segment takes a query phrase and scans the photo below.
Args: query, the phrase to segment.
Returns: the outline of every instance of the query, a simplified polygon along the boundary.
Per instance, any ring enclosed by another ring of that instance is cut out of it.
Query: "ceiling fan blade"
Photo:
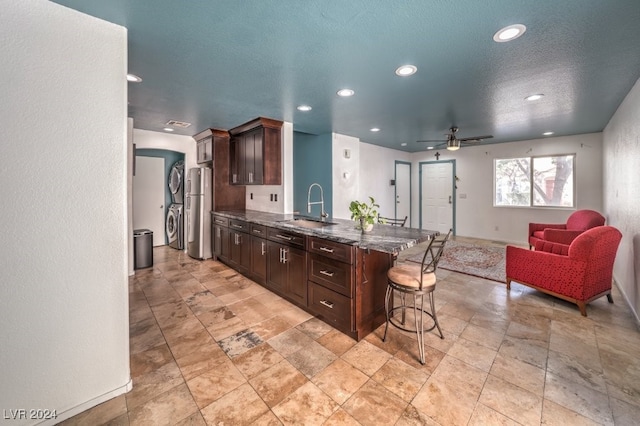
[[[445,140],[439,139],[441,140],[419,140],[415,142],[426,143],[443,142],[446,142],[446,140]]]
[[[486,136],[481,136],[462,138],[457,139],[461,142],[477,142],[487,139],[493,138],[493,136],[491,135],[484,135]]]

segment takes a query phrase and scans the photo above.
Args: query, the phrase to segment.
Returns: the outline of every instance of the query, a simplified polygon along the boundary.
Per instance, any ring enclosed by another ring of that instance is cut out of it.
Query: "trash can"
[[[134,269],[140,269],[150,267],[153,265],[153,232],[148,229],[138,229],[134,231]]]

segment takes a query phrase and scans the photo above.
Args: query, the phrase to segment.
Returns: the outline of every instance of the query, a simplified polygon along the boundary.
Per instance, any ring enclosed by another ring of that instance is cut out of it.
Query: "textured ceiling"
[[[415,152],[427,147],[416,140],[440,139],[453,124],[461,129],[457,137],[492,134],[491,143],[538,138],[547,130],[558,136],[601,131],[640,75],[640,0],[429,0],[236,0],[134,0],[59,0],[55,2],[128,28],[129,71],[143,78],[142,84],[129,83],[129,112],[136,128],[161,131],[169,119],[194,123],[188,129],[176,129],[176,134],[193,135],[208,127],[228,129],[260,116],[293,122],[295,131],[316,134],[335,132],[359,138],[364,142]],[[527,26],[525,35],[509,43],[496,43],[491,39],[498,29],[518,22]],[[411,77],[396,77],[394,70],[405,63],[417,66],[419,71]],[[341,87],[356,90],[352,98],[340,98],[335,94]],[[540,101],[528,102],[523,98],[534,93],[546,94]],[[313,107],[308,113],[295,110],[302,103]]]

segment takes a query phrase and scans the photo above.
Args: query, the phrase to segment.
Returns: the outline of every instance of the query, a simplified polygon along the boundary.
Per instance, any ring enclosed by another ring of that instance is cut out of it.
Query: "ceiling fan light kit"
[[[446,149],[450,151],[455,151],[459,149],[460,147],[460,142],[458,139],[452,138],[447,141],[447,145]]]
[[[456,135],[458,128],[453,126],[449,129],[449,133],[445,134],[447,138],[444,140],[422,140],[416,142],[425,142],[429,143],[434,142],[443,142],[437,145],[433,146],[426,147],[429,149],[444,147],[446,146],[446,149],[450,151],[455,151],[459,149],[463,144],[467,145],[471,145],[478,144],[485,139],[489,139],[494,137],[492,135],[488,135],[478,136],[463,138],[457,138]]]

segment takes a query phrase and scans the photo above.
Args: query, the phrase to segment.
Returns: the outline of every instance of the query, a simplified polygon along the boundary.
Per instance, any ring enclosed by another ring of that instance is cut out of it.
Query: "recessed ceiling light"
[[[549,136],[554,134],[554,132],[550,131],[546,132],[544,132],[543,135],[545,136]]]
[[[308,105],[301,105],[296,108],[300,111],[306,112],[312,110],[312,107]]]
[[[415,74],[417,71],[417,67],[413,65],[403,65],[396,69],[395,74],[399,76],[409,76]]]
[[[494,34],[493,40],[497,42],[506,42],[511,41],[521,36],[526,31],[526,27],[521,24],[515,24],[503,28]]]
[[[433,146],[429,146],[428,145],[427,150],[432,150],[435,148]]]
[[[337,92],[338,97],[339,96],[344,97],[349,97],[354,95],[356,93],[351,89],[342,89]]]
[[[401,143],[401,146],[407,146],[407,143]]]
[[[126,78],[128,79],[126,80],[130,82],[134,82],[138,83],[142,81],[142,78],[136,75],[132,74],[127,74]]]
[[[529,96],[528,96],[524,99],[528,101],[533,101],[541,99],[544,95],[545,94],[534,94]]]
[[[371,128],[370,131],[373,132],[379,132],[380,130],[379,128],[375,127],[373,128]]]
[[[166,127],[163,129],[163,130],[167,132],[173,132],[174,130],[174,129]]]

